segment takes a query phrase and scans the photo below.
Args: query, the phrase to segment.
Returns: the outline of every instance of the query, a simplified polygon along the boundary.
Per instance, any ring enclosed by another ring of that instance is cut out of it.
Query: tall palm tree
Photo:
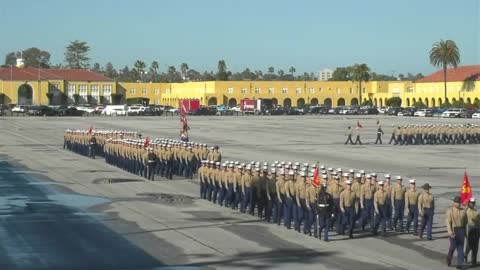
[[[151,69],[153,74],[157,74],[158,72],[159,66],[159,62],[157,61],[153,61],[151,64]]]
[[[370,72],[370,68],[365,64],[355,64],[351,69],[351,80],[355,82],[358,82],[359,86],[359,104],[363,103],[362,102],[362,82],[367,82],[369,81],[371,77]]]
[[[430,51],[430,61],[433,66],[438,67],[442,67],[444,72],[444,96],[445,102],[449,101],[447,100],[447,67],[450,66],[456,68],[460,62],[460,55],[459,50],[455,42],[451,40],[441,40],[435,43]]]
[[[290,67],[289,71],[292,77],[292,80],[294,80],[294,74],[296,71],[297,70],[293,67]]]
[[[186,80],[187,78],[187,73],[189,69],[189,67],[187,63],[182,63],[180,67],[180,68],[182,74],[183,80]]]
[[[139,73],[140,73],[140,77],[143,82],[143,77],[146,66],[145,62],[141,60],[137,60],[134,65],[134,66]]]

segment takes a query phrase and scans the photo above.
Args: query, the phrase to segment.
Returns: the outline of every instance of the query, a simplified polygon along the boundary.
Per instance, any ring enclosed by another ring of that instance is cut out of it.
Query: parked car
[[[172,106],[165,106],[164,108],[164,112],[177,113],[179,112],[179,109]]]
[[[130,106],[127,111],[128,115],[141,115],[144,110],[144,108],[136,106]]]
[[[443,112],[441,117],[444,118],[460,118],[464,117],[466,110],[464,109],[456,108],[452,108]]]
[[[28,109],[28,107],[24,105],[18,105],[14,107],[14,109],[13,107],[11,111],[13,112],[22,113],[26,113]]]
[[[468,109],[465,111],[464,118],[472,118],[473,114],[477,113],[479,111],[476,109]]]
[[[33,106],[31,107],[30,107],[27,113],[28,115],[35,116],[53,116],[57,115],[57,111],[47,106]]]
[[[283,115],[287,113],[286,109],[280,106],[278,106],[276,107],[271,109],[270,114],[271,115]]]
[[[387,110],[387,114],[393,116],[399,115],[398,114],[398,113],[402,112],[403,108],[399,107],[391,107]]]
[[[154,115],[158,116],[162,115],[163,111],[162,107],[157,105],[151,105],[145,109],[144,113],[144,115],[147,108],[148,110],[148,108],[152,111]]]
[[[88,113],[94,113],[94,108],[89,105],[78,105],[80,106],[76,106],[77,110],[82,111]]]
[[[397,115],[400,116],[414,116],[414,114],[416,111],[416,109],[414,108],[405,108],[405,109],[398,113]]]
[[[72,107],[68,107],[70,108],[61,109],[57,111],[57,114],[60,116],[82,116],[84,112],[77,109],[78,108]]]
[[[105,106],[99,106],[101,105],[97,106],[94,108],[94,113],[97,114],[102,114],[102,112],[105,108]]]
[[[241,112],[241,109],[239,105],[238,105],[234,107],[233,106],[232,111],[237,112]]]
[[[112,116],[115,115],[126,115],[126,111],[128,110],[128,106],[126,105],[107,105],[102,112],[102,115]]]
[[[158,115],[156,111],[153,111],[155,110],[151,107],[148,107],[144,109],[141,113],[141,115],[146,116],[154,116]]]
[[[315,107],[310,107],[309,111],[307,111],[311,114],[327,114],[329,109],[327,107],[321,106],[313,106]]]
[[[297,108],[295,107],[291,107],[287,109],[286,112],[287,115],[304,115],[304,113]]]
[[[378,109],[376,108],[371,107],[369,108],[364,108],[360,110],[360,114],[367,115],[378,115],[379,113]]]
[[[433,113],[431,109],[421,109],[417,111],[414,114],[414,116],[419,117],[433,117]]]
[[[201,107],[196,110],[188,112],[188,114],[193,115],[198,115],[196,116],[205,115],[216,115],[218,111],[217,110],[215,107]]]
[[[446,110],[443,108],[433,108],[432,111],[432,116],[435,117],[441,117],[443,113]]]
[[[480,119],[480,112],[475,112],[477,113],[472,114],[472,119]]]

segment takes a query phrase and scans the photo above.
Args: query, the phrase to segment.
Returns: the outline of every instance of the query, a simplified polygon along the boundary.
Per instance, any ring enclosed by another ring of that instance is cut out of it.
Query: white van
[[[128,106],[126,105],[108,105],[103,109],[102,114],[102,115],[113,116],[122,115],[122,116],[127,114],[128,108]]]

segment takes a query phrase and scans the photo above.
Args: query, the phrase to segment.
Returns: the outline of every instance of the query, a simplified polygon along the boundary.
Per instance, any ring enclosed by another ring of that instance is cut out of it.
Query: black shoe
[[[447,266],[451,266],[451,260],[447,255],[446,260],[446,262]]]

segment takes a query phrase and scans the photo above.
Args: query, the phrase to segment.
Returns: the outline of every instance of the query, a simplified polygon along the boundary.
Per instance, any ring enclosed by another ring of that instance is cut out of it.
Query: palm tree
[[[359,104],[363,103],[362,102],[362,82],[367,82],[369,81],[371,76],[370,73],[370,68],[365,64],[356,64],[352,67],[351,72],[351,80],[359,83]]]
[[[294,74],[296,71],[297,70],[293,67],[290,67],[289,71],[292,77],[292,80],[294,80]]]
[[[146,66],[145,62],[141,60],[137,60],[134,65],[134,66],[139,73],[140,73],[140,77],[143,82],[143,77],[144,71],[146,67]]]
[[[189,67],[187,63],[182,63],[180,67],[180,68],[182,74],[183,80],[186,80],[187,78],[187,73],[189,69]]]
[[[151,69],[153,74],[158,74],[159,64],[159,62],[157,61],[153,61],[151,64]]]
[[[440,40],[439,42],[435,43],[430,51],[430,61],[433,66],[438,67],[442,67],[444,72],[444,97],[446,103],[448,101],[447,96],[447,67],[450,66],[456,68],[460,62],[460,55],[459,50],[455,42],[451,40]]]

